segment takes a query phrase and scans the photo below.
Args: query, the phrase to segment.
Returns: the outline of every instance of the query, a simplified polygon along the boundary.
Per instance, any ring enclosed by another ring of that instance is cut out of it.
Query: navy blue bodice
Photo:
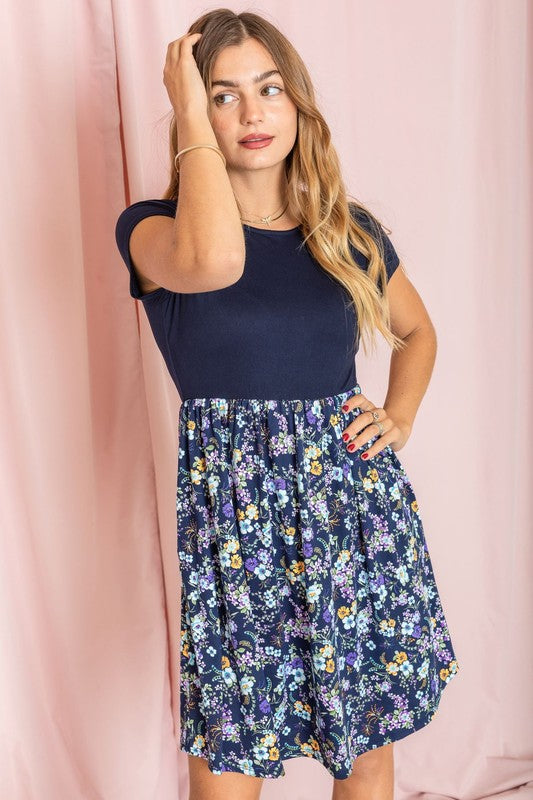
[[[263,230],[244,224],[246,257],[243,275],[235,284],[219,290],[193,293],[176,293],[162,287],[150,293],[142,295],[129,251],[129,239],[134,226],[147,215],[175,216],[177,201],[153,199],[134,203],[119,215],[115,232],[118,247],[130,274],[129,294],[143,303],[153,334],[182,400],[197,397],[284,399],[322,398],[344,392],[356,383],[355,346],[357,319],[346,290],[325,271],[307,251],[300,228],[284,231]],[[384,245],[388,279],[398,266],[399,258],[389,238],[380,230]],[[355,249],[354,256],[361,267],[366,269],[367,259]]]

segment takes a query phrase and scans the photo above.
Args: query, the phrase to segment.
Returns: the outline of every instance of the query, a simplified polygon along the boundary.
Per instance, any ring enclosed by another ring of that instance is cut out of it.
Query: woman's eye
[[[278,89],[280,92],[283,91],[281,88],[275,85],[267,85],[267,86],[263,88],[271,88]]]
[[[221,98],[228,97],[232,97],[232,95],[228,93],[222,93],[214,97],[215,104],[222,105],[226,104],[225,102],[221,102]],[[267,89],[271,88],[276,89],[280,92],[284,91],[282,88],[272,84],[270,84],[263,87],[263,89]]]

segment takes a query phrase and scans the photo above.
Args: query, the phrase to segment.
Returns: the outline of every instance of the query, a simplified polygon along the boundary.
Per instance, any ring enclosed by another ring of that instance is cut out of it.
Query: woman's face
[[[287,95],[283,81],[270,54],[263,45],[251,37],[241,45],[225,47],[219,54],[215,61],[212,73],[212,86],[207,90],[209,118],[219,145],[226,158],[228,168],[235,170],[255,170],[273,166],[284,160],[294,145],[297,134],[297,107]],[[243,146],[239,141],[250,134],[267,134],[273,137],[268,145],[254,148]],[[274,70],[276,71],[256,82],[257,77]]]

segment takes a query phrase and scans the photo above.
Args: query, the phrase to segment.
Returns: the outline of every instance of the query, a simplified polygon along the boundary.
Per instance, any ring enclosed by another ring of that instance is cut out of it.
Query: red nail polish
[[[350,438],[349,435],[350,434],[344,433],[342,434],[342,438],[345,442],[346,441]]]
[[[366,452],[361,455],[361,458],[366,460],[368,457],[368,453]]]
[[[349,406],[347,404],[343,404],[342,406],[342,410],[346,412],[347,411],[349,410]]]
[[[351,452],[355,449],[355,445],[356,444],[352,443],[347,446],[347,450]]]

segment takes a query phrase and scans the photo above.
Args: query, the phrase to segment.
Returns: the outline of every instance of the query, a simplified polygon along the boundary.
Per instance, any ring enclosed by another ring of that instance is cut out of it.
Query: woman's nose
[[[253,99],[243,100],[242,111],[242,122],[246,123],[250,121],[256,122],[262,119],[262,114],[260,101],[254,98]]]

